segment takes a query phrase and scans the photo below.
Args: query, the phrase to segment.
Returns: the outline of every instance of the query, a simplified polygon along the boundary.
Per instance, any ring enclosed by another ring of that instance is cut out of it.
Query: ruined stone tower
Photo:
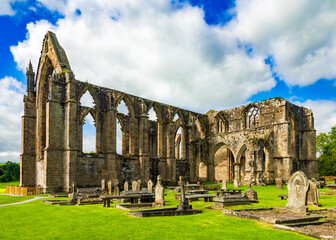
[[[44,39],[36,76],[30,63],[27,69],[27,94],[24,98],[24,112],[22,123],[21,186],[42,186],[46,192],[57,191],[69,191],[73,181],[79,186],[99,186],[101,179],[118,179],[121,184],[126,180],[156,180],[157,175],[161,175],[165,184],[175,184],[178,176],[183,175],[190,181],[204,180],[211,181],[225,179],[229,181],[237,180],[244,183],[251,182],[257,184],[272,183],[276,177],[288,178],[295,170],[302,170],[310,177],[317,177],[317,164],[315,154],[315,133],[312,111],[296,106],[283,99],[276,98],[228,110],[216,111],[211,110],[206,114],[197,113],[111,89],[104,88],[76,80],[72,72],[64,50],[59,44],[54,33],[48,32]],[[96,152],[89,154],[82,152],[84,118],[89,114],[94,118],[96,130]],[[117,120],[122,126],[122,155],[116,153],[116,130]],[[94,107],[81,106],[81,98],[88,91],[94,101]],[[127,115],[117,112],[117,107],[122,100],[130,111]],[[157,121],[149,120],[148,113],[152,107],[157,115]]]

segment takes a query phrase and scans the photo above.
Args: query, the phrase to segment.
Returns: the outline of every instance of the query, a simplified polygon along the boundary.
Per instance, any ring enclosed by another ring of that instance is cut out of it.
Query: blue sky
[[[317,132],[328,132],[336,121],[336,67],[336,3],[332,0],[327,1],[301,0],[294,1],[284,0],[238,0],[234,1],[214,0],[192,0],[188,1],[154,0],[121,1],[103,0],[99,1],[61,0],[1,0],[0,5],[0,27],[2,34],[0,41],[0,85],[1,89],[0,98],[0,162],[10,161],[19,161],[21,134],[20,130],[23,107],[22,98],[26,88],[25,69],[30,58],[36,71],[44,34],[49,30],[55,32],[61,45],[65,50],[77,79],[112,88],[195,111],[204,112],[212,108],[218,110],[238,106],[253,101],[259,101],[275,97],[282,97],[292,102],[312,109],[315,117],[315,125]],[[86,123],[88,136],[94,132],[92,119]],[[85,144],[93,146],[93,141],[87,138]]]

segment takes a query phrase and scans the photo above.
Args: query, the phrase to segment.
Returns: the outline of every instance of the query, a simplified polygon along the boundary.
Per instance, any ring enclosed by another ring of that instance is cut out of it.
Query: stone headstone
[[[104,190],[105,190],[105,179],[102,179],[101,182],[101,189]]]
[[[125,181],[124,186],[124,191],[129,191],[129,185],[128,181]]]
[[[197,185],[201,185],[200,181],[197,181]]]
[[[137,190],[140,191],[141,189],[141,183],[142,183],[140,179],[137,181]]]
[[[243,193],[251,200],[257,201],[258,200],[258,196],[256,191],[251,188],[251,183],[248,190],[247,188],[247,190]]]
[[[239,187],[239,183],[238,178],[235,178],[234,181],[234,188],[238,188]]]
[[[119,184],[119,182],[117,178],[114,182],[114,195],[120,195]]]
[[[152,180],[149,180],[147,184],[148,191],[149,193],[153,193],[153,184]]]
[[[307,195],[307,205],[319,206],[318,200],[319,196],[318,188],[316,183],[310,180],[307,182],[309,183],[309,187]]]
[[[306,212],[307,210],[307,194],[309,187],[309,185],[307,177],[302,171],[296,171],[291,177],[289,181],[287,186],[288,190],[288,197],[287,202],[286,209],[291,210],[297,212]]]
[[[282,178],[275,178],[275,184],[277,189],[283,189],[283,183]]]
[[[179,185],[180,187],[183,182],[183,178],[184,177],[180,176],[179,177],[178,185]]]
[[[112,195],[112,182],[110,179],[108,182],[108,194],[111,195]]]
[[[164,188],[161,182],[161,176],[159,175],[158,174],[157,181],[155,188],[155,204],[160,205],[165,205],[164,194]]]
[[[227,190],[227,184],[226,180],[222,180],[222,188],[220,189],[224,190]]]
[[[336,208],[331,208],[327,210],[327,215],[328,219],[336,220]]]
[[[133,191],[137,191],[137,181],[132,181],[132,189]]]

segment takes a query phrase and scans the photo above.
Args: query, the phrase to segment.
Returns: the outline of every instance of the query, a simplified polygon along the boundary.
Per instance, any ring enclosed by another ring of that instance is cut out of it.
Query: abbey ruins
[[[276,178],[289,179],[293,172],[301,169],[309,178],[317,177],[317,163],[316,159],[314,119],[311,110],[294,105],[279,97],[231,109],[219,111],[211,110],[204,114],[194,112],[132,95],[112,89],[97,86],[76,80],[72,71],[64,50],[59,44],[54,33],[48,32],[45,37],[39,62],[36,77],[31,65],[27,68],[27,94],[24,98],[24,112],[22,122],[21,186],[42,186],[46,192],[57,191],[69,191],[73,181],[79,186],[99,186],[102,179],[118,179],[120,184],[127,180],[156,181],[157,175],[161,175],[164,184],[175,184],[179,176],[183,176],[191,182],[199,181],[235,180],[244,184],[251,182],[255,184],[273,183]],[[82,151],[82,131],[84,119],[89,113],[94,118],[96,130],[96,152],[89,154]],[[117,120],[122,125],[122,154],[116,153],[116,134]],[[81,106],[81,97],[88,91],[94,100],[94,108]],[[126,115],[118,112],[117,107],[122,100],[130,112]],[[158,121],[149,121],[148,112],[153,107]]]

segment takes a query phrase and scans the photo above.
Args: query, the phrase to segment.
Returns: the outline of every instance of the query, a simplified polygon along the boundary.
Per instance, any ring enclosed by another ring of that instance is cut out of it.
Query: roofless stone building
[[[72,71],[65,52],[58,42],[54,33],[48,32],[45,36],[36,76],[30,63],[27,69],[27,94],[24,98],[24,112],[22,122],[21,186],[42,186],[46,192],[55,191],[69,191],[73,181],[79,186],[99,186],[101,179],[118,179],[121,184],[126,180],[155,181],[158,174],[162,176],[162,181],[168,184],[176,183],[179,175],[185,176],[189,181],[205,180],[211,181],[224,179],[228,181],[238,180],[243,183],[251,182],[256,184],[271,183],[278,177],[289,179],[291,174],[299,169],[311,177],[317,177],[317,163],[315,153],[315,135],[313,115],[311,110],[294,105],[283,99],[276,98],[222,111],[211,110],[205,114],[198,113],[139,97],[115,90],[97,86],[76,80]],[[85,116],[90,113],[94,119],[96,130],[96,153],[87,154],[82,151],[82,132]],[[116,153],[116,134],[117,120],[122,126],[122,156]],[[81,106],[81,97],[88,91],[94,100],[94,108]],[[117,107],[122,100],[130,112],[126,115],[117,112]],[[153,108],[157,116],[157,121],[148,120],[148,111]]]

